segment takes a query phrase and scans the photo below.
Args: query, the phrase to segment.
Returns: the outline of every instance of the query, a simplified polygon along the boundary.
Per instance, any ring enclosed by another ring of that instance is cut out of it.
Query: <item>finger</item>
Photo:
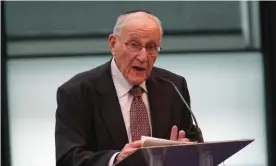
[[[185,138],[185,131],[181,130],[179,132],[178,140],[182,140],[181,139]]]
[[[124,150],[123,155],[125,155],[123,156],[128,155],[134,151],[138,149],[136,148],[128,148]]]
[[[170,140],[172,140],[176,141],[177,139],[178,130],[177,126],[174,125],[171,130]]]
[[[179,141],[184,142],[189,142],[191,141],[187,138],[183,138]]]
[[[131,143],[130,142],[130,147],[135,148],[140,148],[142,145],[142,141],[140,140],[136,141],[135,141]]]

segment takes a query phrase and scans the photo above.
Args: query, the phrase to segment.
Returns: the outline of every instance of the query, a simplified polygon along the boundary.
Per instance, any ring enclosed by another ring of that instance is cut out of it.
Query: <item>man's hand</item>
[[[141,140],[137,141],[135,141],[131,143],[126,144],[119,154],[116,156],[115,163],[117,163],[123,159],[135,150],[139,148],[141,148],[142,144]]]
[[[173,126],[171,130],[170,140],[177,141],[189,142],[191,141],[187,138],[185,138],[186,135],[185,131],[181,130],[178,132],[178,128],[177,126]]]

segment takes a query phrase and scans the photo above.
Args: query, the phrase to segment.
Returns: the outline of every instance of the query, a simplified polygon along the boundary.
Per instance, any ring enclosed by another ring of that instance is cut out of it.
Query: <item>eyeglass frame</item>
[[[135,40],[127,41],[129,42],[121,41],[123,40],[119,37],[121,36],[116,35],[116,37],[118,37],[121,42],[126,45],[128,50],[132,52],[139,52],[143,49],[141,48],[145,48],[146,52],[152,54],[153,56],[153,54],[157,55],[162,49],[163,48],[159,45],[153,44],[154,45],[156,49],[154,51],[156,50],[157,51],[153,53],[149,51],[148,47],[147,46],[151,45],[149,44],[145,46],[144,46],[139,42]],[[135,43],[139,45],[139,49],[138,49],[134,51],[130,49],[132,48],[129,48],[129,46],[131,43],[132,42],[137,42]]]

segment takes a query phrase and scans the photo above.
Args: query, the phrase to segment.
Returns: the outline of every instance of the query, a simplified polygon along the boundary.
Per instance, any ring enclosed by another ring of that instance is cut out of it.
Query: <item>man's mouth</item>
[[[140,71],[144,71],[146,69],[143,67],[137,66],[133,66],[134,69]]]

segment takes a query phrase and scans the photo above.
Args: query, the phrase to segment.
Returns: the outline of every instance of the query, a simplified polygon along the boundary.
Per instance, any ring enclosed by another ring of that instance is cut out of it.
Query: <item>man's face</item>
[[[138,85],[145,81],[149,76],[152,70],[154,63],[157,58],[158,54],[158,46],[160,45],[162,36],[160,26],[153,18],[146,14],[141,13],[133,16],[129,16],[125,26],[121,28],[119,35],[110,35],[109,39],[111,51],[114,58],[117,66],[126,79],[133,85]]]

